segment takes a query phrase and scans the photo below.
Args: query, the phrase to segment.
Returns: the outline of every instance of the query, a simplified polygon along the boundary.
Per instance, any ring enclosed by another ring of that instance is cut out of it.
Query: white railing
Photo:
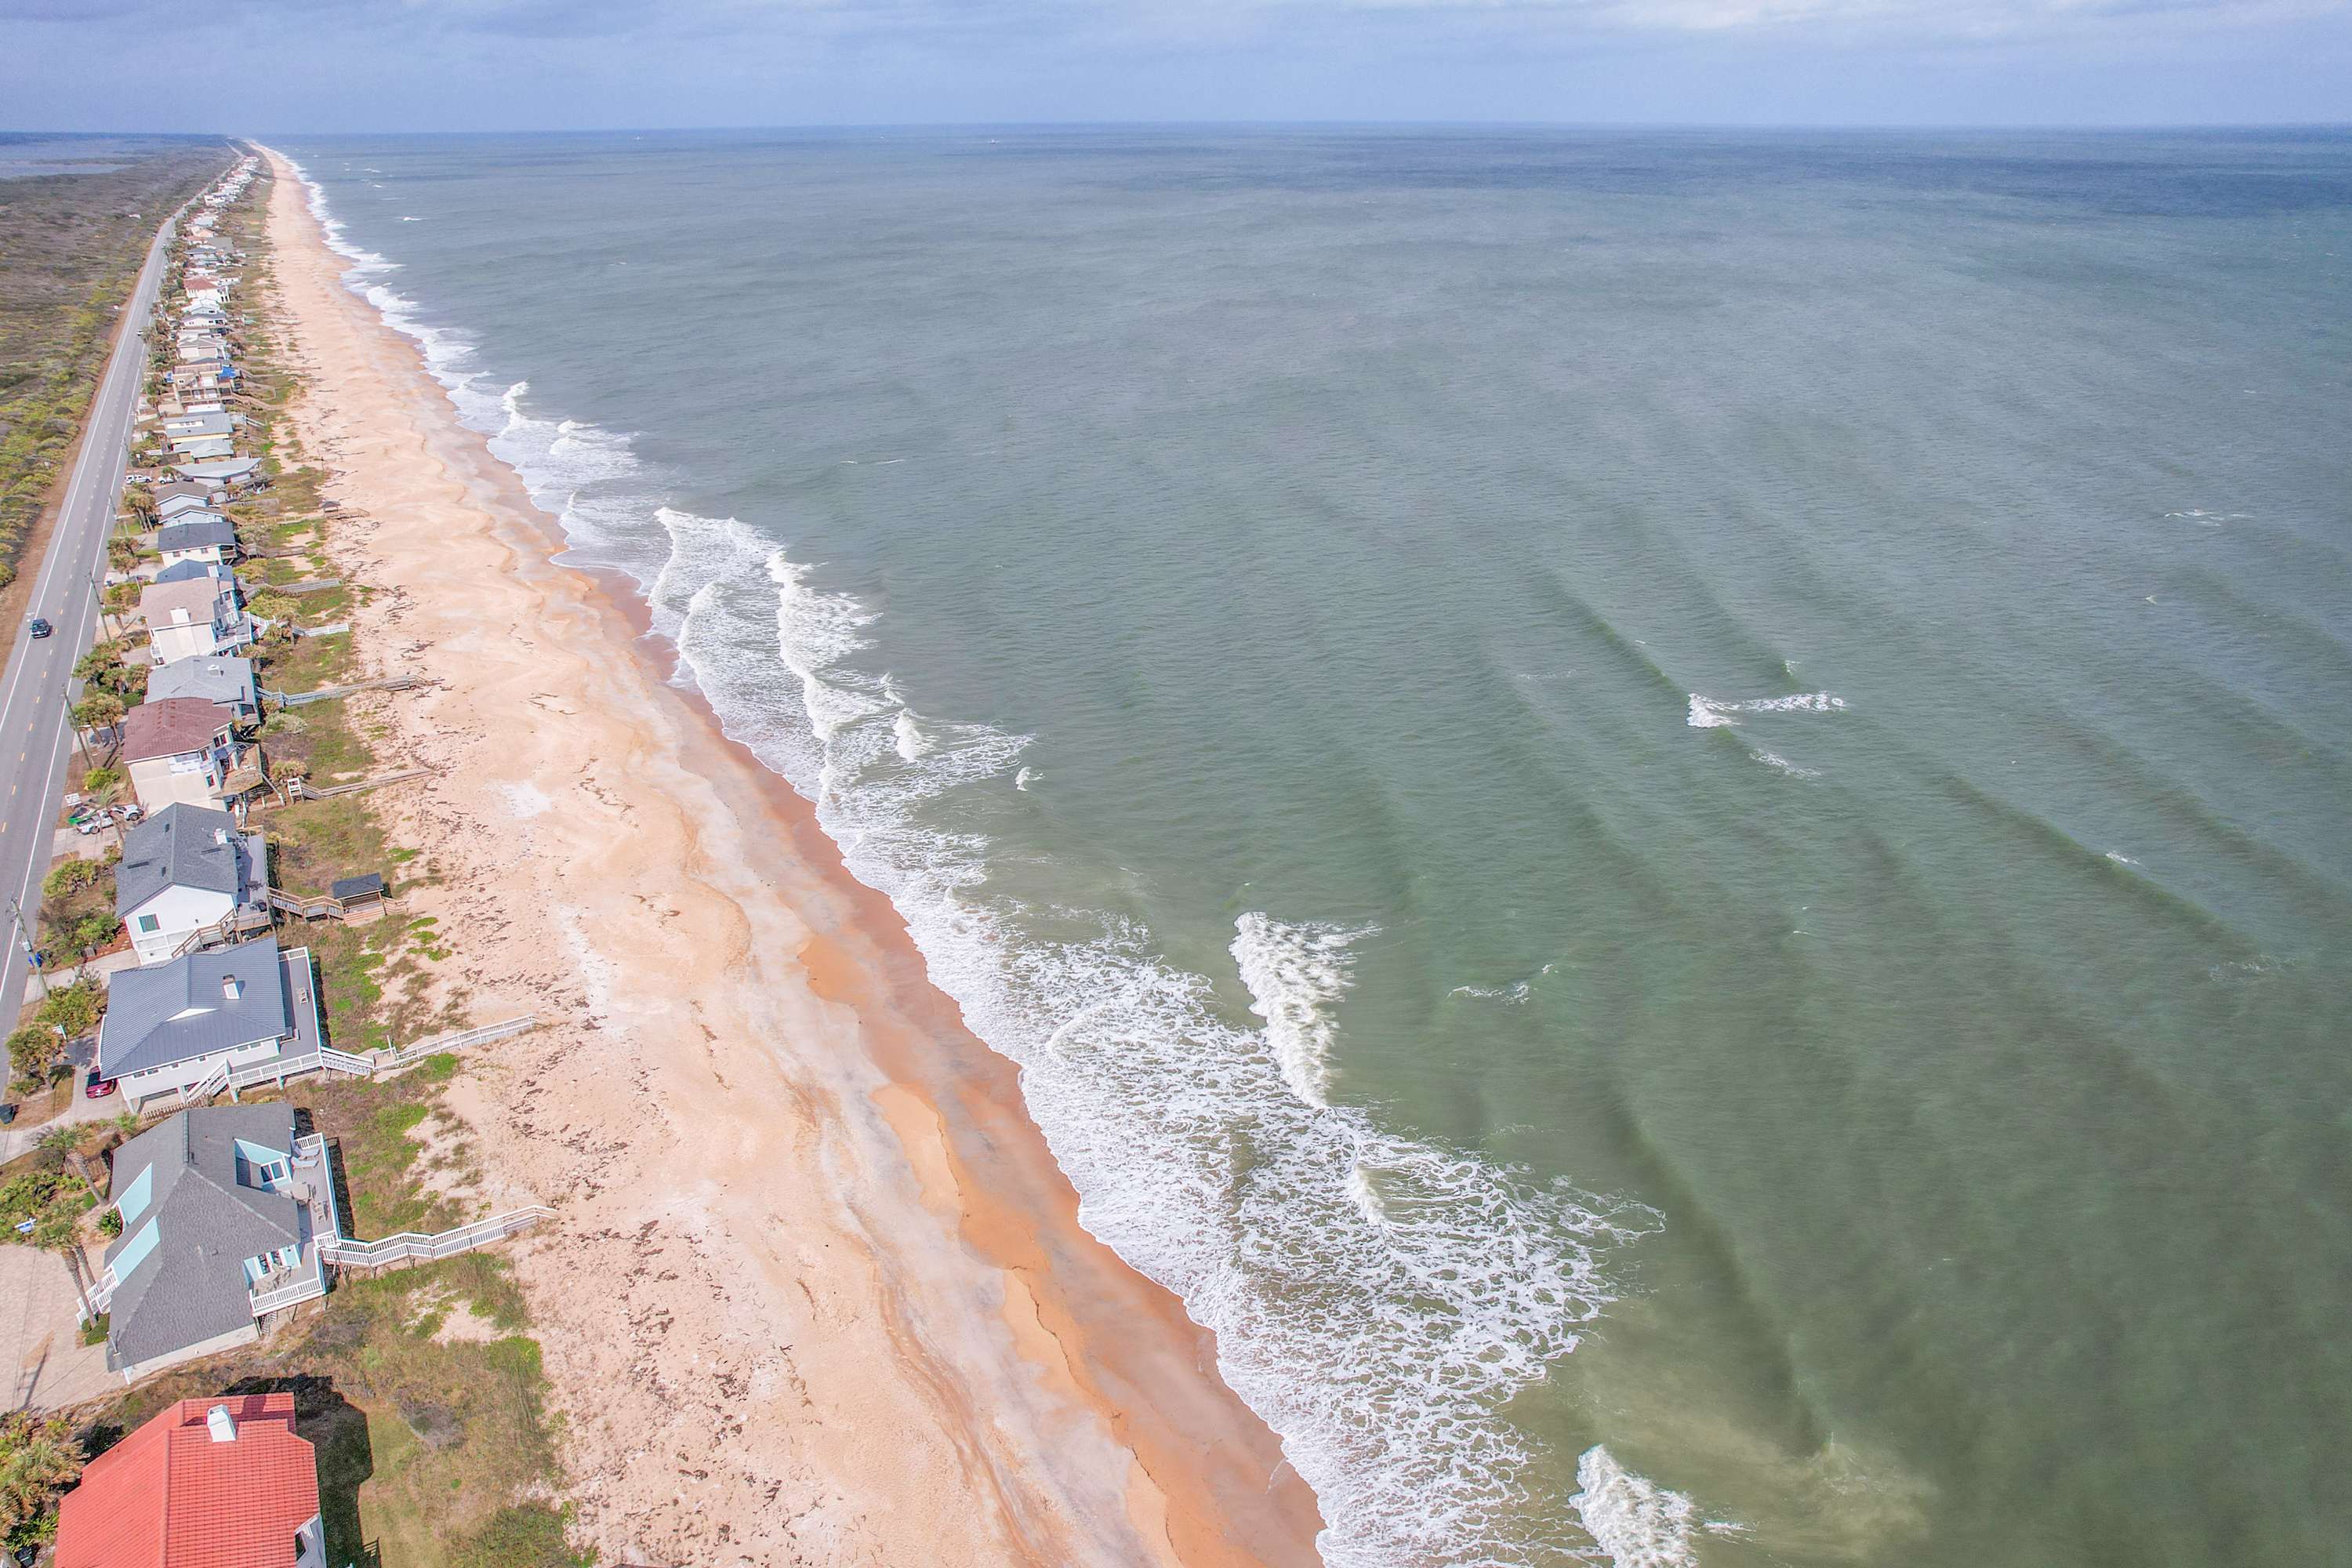
[[[322,1046],[314,1051],[269,1058],[229,1070],[224,1086],[238,1090],[260,1083],[321,1070],[362,1077],[373,1076],[380,1068],[373,1059]]]
[[[377,1070],[383,1071],[404,1067],[433,1055],[452,1051],[522,1033],[535,1026],[540,1021],[536,1014],[528,1014],[497,1023],[437,1037],[376,1057]]]
[[[179,1090],[181,1104],[207,1100],[225,1089],[232,1091],[319,1071],[336,1072],[356,1077],[372,1077],[404,1068],[429,1057],[525,1032],[541,1022],[533,1013],[493,1024],[438,1037],[394,1050],[380,1051],[364,1056],[322,1046],[311,1051],[275,1057],[238,1067],[221,1066],[200,1083]]]
[[[324,1295],[326,1289],[322,1268],[314,1266],[308,1276],[267,1292],[251,1292],[250,1297],[252,1315],[257,1320],[271,1311],[279,1310]]]
[[[505,1238],[554,1215],[553,1209],[535,1205],[434,1234],[405,1232],[370,1242],[341,1237],[320,1239],[320,1254],[325,1260],[344,1267],[378,1267],[401,1260],[437,1260],[458,1255]]]

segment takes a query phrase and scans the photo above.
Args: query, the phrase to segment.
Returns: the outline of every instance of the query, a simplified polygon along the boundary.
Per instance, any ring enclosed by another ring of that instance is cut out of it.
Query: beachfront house
[[[224,942],[268,925],[267,847],[261,833],[241,831],[230,813],[176,802],[128,829],[115,871],[117,909],[142,964],[160,964],[211,937]]]
[[[109,1315],[108,1363],[129,1382],[165,1367],[257,1340],[264,1313],[325,1293],[325,1266],[318,1241],[341,1234],[322,1146],[314,1139],[297,1139],[293,1109],[283,1101],[268,1105],[207,1107],[184,1110],[123,1143],[112,1155],[108,1200],[122,1220],[121,1234],[108,1248],[97,1294]]]
[[[227,516],[217,510],[215,501],[198,488],[184,490],[176,486],[163,488],[173,491],[168,497],[158,491],[156,515],[159,528],[179,522],[209,521],[224,523],[231,522]]]
[[[145,693],[148,701],[177,698],[196,698],[212,703],[237,724],[250,723],[260,717],[260,694],[252,659],[235,656],[189,658],[152,668]]]
[[[142,590],[138,612],[150,635],[153,661],[160,664],[187,658],[214,656],[250,643],[253,630],[239,605],[233,579],[208,575],[182,581],[151,583]]]
[[[214,486],[216,489],[239,490],[257,482],[260,458],[249,456],[198,462],[185,462],[173,465],[173,471],[184,479]]]
[[[234,456],[236,445],[229,437],[174,437],[169,443],[177,456],[193,460],[210,459]]]
[[[168,519],[180,510],[194,508],[209,509],[226,494],[223,487],[210,483],[171,478],[152,484],[152,491],[159,518]]]
[[[274,934],[237,945],[191,952],[161,963],[117,972],[110,979],[109,1010],[101,1021],[97,1069],[100,1077],[116,1079],[134,1101],[200,1088],[224,1073],[253,1068],[265,1077],[282,1065],[291,1073],[313,1066],[321,1037],[308,948],[281,952]]]
[[[150,581],[158,584],[189,581],[210,580],[236,586],[242,595],[242,585],[236,583],[230,568],[219,563],[197,560],[181,560],[160,569]]]
[[[175,1402],[88,1465],[75,1488],[60,1499],[53,1568],[325,1568],[326,1559],[315,1450],[297,1431],[294,1394],[276,1392],[237,1394]]]
[[[236,742],[230,715],[202,698],[166,698],[146,701],[128,710],[122,722],[120,755],[142,809],[152,814],[176,803],[212,807],[236,800],[261,784],[257,748]]]
[[[236,544],[236,528],[226,517],[206,509],[185,508],[158,530],[155,544],[162,564],[167,567],[184,562],[213,563],[226,563],[234,559]]]
[[[204,437],[224,437],[233,435],[237,424],[236,416],[225,412],[188,413],[164,418],[162,428],[168,440],[175,440]]]

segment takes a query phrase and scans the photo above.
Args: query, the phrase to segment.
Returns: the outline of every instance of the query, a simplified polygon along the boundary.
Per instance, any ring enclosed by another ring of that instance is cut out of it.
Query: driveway
[[[128,1107],[121,1092],[94,1100],[82,1093],[89,1068],[76,1068],[71,1098],[66,1110],[47,1121],[27,1126],[22,1120],[0,1131],[0,1163],[17,1158],[36,1147],[43,1132],[55,1126],[110,1121]]]
[[[23,1246],[0,1245],[0,1351],[13,1376],[7,1409],[47,1412],[121,1393],[124,1385],[120,1375],[106,1369],[104,1344],[86,1346],[80,1342],[76,1293],[64,1261],[55,1254]]]

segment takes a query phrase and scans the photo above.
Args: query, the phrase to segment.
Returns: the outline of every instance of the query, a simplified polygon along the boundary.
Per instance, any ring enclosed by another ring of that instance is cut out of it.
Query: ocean
[[[591,563],[635,579],[683,682],[814,806],[854,874],[888,894],[977,1032],[1008,1058],[1095,1234],[1180,1295],[1323,1504],[1334,1565],[2286,1564],[2351,1562],[2352,1196],[2352,136],[1108,129],[291,140],[353,273]]]

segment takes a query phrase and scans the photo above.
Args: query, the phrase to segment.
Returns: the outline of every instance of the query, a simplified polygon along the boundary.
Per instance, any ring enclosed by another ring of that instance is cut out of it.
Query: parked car
[[[91,1099],[101,1099],[115,1093],[119,1085],[115,1080],[93,1076],[86,1083],[84,1092],[86,1097]]]
[[[35,638],[43,638],[51,636],[54,628],[46,618],[35,617],[29,623],[29,635]]]

